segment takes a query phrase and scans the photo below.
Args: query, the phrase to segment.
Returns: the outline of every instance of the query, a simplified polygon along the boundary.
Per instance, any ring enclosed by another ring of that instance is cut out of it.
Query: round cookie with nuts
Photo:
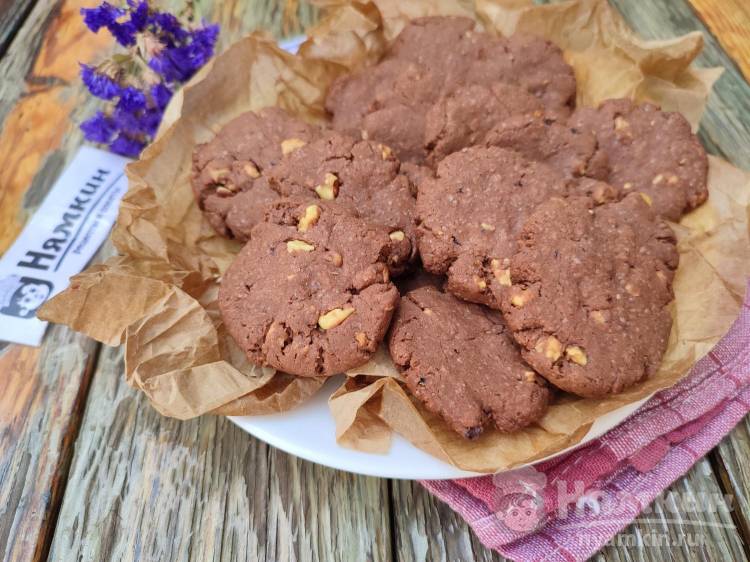
[[[319,128],[304,122],[275,107],[269,107],[256,112],[247,112],[226,124],[210,142],[199,145],[194,151],[191,181],[195,197],[208,222],[219,235],[246,241],[250,230],[263,217],[263,206],[279,197],[270,189],[264,176],[267,169],[287,155],[320,135]]]
[[[658,218],[640,195],[633,192],[621,200],[594,207],[591,198],[577,197],[566,200],[555,198],[541,205],[527,220],[520,235],[518,250],[510,260],[511,286],[501,297],[502,312],[528,363],[551,383],[564,390],[585,397],[598,397],[618,393],[655,373],[667,347],[672,321],[668,305],[673,298],[672,279],[679,260],[674,235],[667,223]]]
[[[441,416],[452,429],[468,439],[476,437],[490,424],[503,432],[516,431],[540,419],[546,410],[551,393],[545,383],[523,360],[499,313],[482,306],[463,302],[429,284],[405,294],[400,301],[388,338],[391,356],[402,372],[409,391],[431,411]]]
[[[453,154],[441,161],[434,179],[427,178],[419,185],[417,203],[419,249],[424,267],[431,273],[447,275],[447,290],[462,299],[498,308],[496,297],[504,288],[510,285],[509,259],[515,251],[516,239],[525,219],[538,205],[554,196],[566,196],[571,187],[568,182],[546,165],[529,160],[515,152],[495,147],[472,147]]]
[[[384,337],[399,297],[397,289],[390,281],[388,267],[405,262],[411,254],[409,239],[393,240],[388,229],[356,217],[335,203],[283,199],[268,207],[265,220],[253,229],[251,238],[235,259],[222,279],[219,295],[219,306],[227,330],[252,362],[273,367],[298,376],[329,376],[363,364],[368,360]]]
[[[645,193],[652,199],[654,210],[663,217],[677,222],[682,215],[705,202],[708,196],[707,184],[708,162],[706,153],[686,119],[679,113],[661,111],[657,106],[647,103],[639,105],[628,99],[614,99],[603,102],[598,108],[578,108],[570,118],[569,125],[580,130],[589,131],[595,135],[602,150],[607,154],[610,170],[606,180],[615,187]]]
[[[330,131],[292,153],[268,171],[268,178],[272,188],[282,196],[307,197],[317,200],[333,201],[364,218],[389,228],[391,237],[395,240],[409,240],[416,255],[415,216],[415,200],[410,182],[405,174],[400,173],[400,163],[388,146],[372,141],[357,140],[337,132]]]

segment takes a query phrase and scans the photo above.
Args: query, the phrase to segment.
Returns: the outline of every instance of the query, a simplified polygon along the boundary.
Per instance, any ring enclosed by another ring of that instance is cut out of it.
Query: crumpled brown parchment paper
[[[268,38],[257,34],[238,41],[200,72],[172,101],[158,138],[128,170],[130,188],[122,203],[112,239],[120,255],[73,277],[71,287],[44,305],[39,317],[69,326],[109,345],[126,344],[126,377],[163,414],[184,419],[206,413],[247,415],[287,410],[311,397],[324,381],[294,377],[249,364],[225,332],[216,305],[217,280],[240,247],[217,236],[203,220],[190,192],[189,177],[191,154],[195,144],[208,140],[223,124],[244,111],[276,104],[311,121],[324,121],[323,101],[328,84],[343,71],[374,63],[409,19],[425,15],[458,14],[476,18],[488,32],[506,35],[519,31],[545,36],[560,46],[577,74],[579,104],[594,105],[607,98],[624,96],[660,103],[665,109],[682,111],[696,129],[708,95],[721,71],[690,66],[703,46],[699,32],[666,41],[644,41],[635,36],[605,0],[576,0],[537,7],[525,0],[385,0],[353,1],[317,0],[327,8],[327,17],[314,29],[296,57],[280,51]],[[682,260],[675,281],[674,326],[661,371],[650,380],[618,396],[596,400],[561,395],[538,424],[509,436],[490,430],[474,441],[465,441],[413,401],[398,382],[399,376],[384,348],[369,363],[355,370],[329,401],[340,445],[372,452],[386,452],[393,430],[437,457],[468,471],[491,472],[538,459],[579,442],[597,417],[672,385],[725,334],[738,314],[750,268],[750,242],[748,214],[750,207],[750,176],[718,158],[710,158],[710,201],[675,225]]]

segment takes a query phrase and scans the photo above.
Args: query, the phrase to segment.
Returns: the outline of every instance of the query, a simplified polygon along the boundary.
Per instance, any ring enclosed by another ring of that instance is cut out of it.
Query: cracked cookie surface
[[[464,302],[429,285],[407,292],[400,301],[388,338],[391,355],[401,370],[409,390],[430,410],[443,418],[453,430],[468,438],[477,437],[489,424],[504,432],[515,431],[538,420],[546,410],[550,393],[544,381],[524,362],[499,313],[482,306]]]
[[[428,151],[427,163],[432,166],[436,165],[446,156],[458,150],[484,142],[486,136],[493,127],[514,116],[541,114],[544,106],[535,96],[521,87],[499,82],[488,86],[475,84],[460,87],[451,93],[440,98],[428,111],[425,118],[425,131],[424,144]]]
[[[240,252],[224,275],[219,292],[219,306],[228,331],[251,361],[300,376],[329,376],[365,363],[383,339],[399,297],[397,289],[389,280],[388,264],[406,261],[412,251],[408,239],[393,240],[388,229],[359,219],[334,203],[283,199],[268,207],[265,221],[254,227],[251,239]]]
[[[591,132],[582,131],[543,115],[527,114],[518,114],[503,120],[484,136],[484,144],[513,150],[532,160],[545,163],[566,178],[587,177],[602,180],[607,179],[609,171],[606,153],[599,147],[595,136]]]
[[[193,154],[191,183],[196,200],[206,219],[219,235],[247,241],[251,228],[263,218],[264,206],[279,198],[270,188],[264,174],[268,168],[282,159],[285,153],[291,152],[320,135],[318,127],[308,124],[276,107],[269,107],[256,112],[245,113],[226,124],[210,142],[197,146]]]
[[[453,95],[464,87],[479,86],[490,88],[497,83],[514,86],[532,97],[549,112],[560,117],[568,116],[574,103],[576,85],[572,69],[564,60],[561,51],[551,43],[540,38],[518,35],[508,38],[499,38],[474,30],[475,22],[469,18],[451,17],[430,17],[413,20],[404,28],[380,63],[336,79],[328,94],[325,106],[333,116],[333,127],[349,134],[383,142],[391,146],[402,161],[420,164],[430,157],[432,136],[427,134],[428,114],[434,104]],[[451,144],[451,149],[461,136],[457,136]]]
[[[417,203],[419,249],[425,269],[433,274],[447,274],[447,290],[462,299],[498,308],[496,295],[509,285],[508,260],[515,251],[516,237],[525,219],[539,204],[556,195],[565,196],[571,187],[564,179],[547,166],[527,159],[515,152],[495,147],[472,147],[453,154],[443,160],[437,168],[436,178],[425,180],[419,185]]]
[[[393,237],[405,236],[411,243],[416,255],[415,214],[416,201],[412,191],[412,186],[407,176],[400,172],[400,164],[390,147],[380,143],[355,139],[337,132],[330,131],[289,155],[267,173],[271,187],[281,195],[335,201],[363,218],[388,227]]]
[[[600,148],[607,154],[610,171],[605,180],[617,188],[645,193],[652,199],[655,212],[671,221],[678,221],[683,214],[702,204],[708,197],[707,183],[708,163],[706,152],[684,117],[679,113],[661,111],[657,106],[647,103],[639,105],[628,99],[607,100],[597,108],[578,108],[569,120],[570,126],[593,133],[597,138]]]
[[[674,234],[666,222],[656,216],[640,194],[632,193],[621,200],[595,207],[589,198],[553,199],[541,205],[528,219],[520,235],[518,250],[510,260],[511,286],[501,297],[501,307],[505,320],[522,349],[523,358],[539,373],[557,387],[580,396],[597,397],[618,393],[655,373],[667,347],[672,321],[668,305],[673,297],[672,282],[678,259]]]

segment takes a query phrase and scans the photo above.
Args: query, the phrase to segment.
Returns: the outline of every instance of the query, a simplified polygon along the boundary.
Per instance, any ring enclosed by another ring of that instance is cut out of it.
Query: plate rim
[[[329,379],[313,398],[296,408],[284,412],[249,416],[225,416],[245,432],[286,453],[323,466],[365,476],[411,480],[438,480],[460,478],[473,478],[494,474],[462,470],[418,448],[402,436],[394,432],[389,450],[385,454],[365,452],[347,448],[335,443],[335,424],[327,404],[328,398],[339,385],[333,381],[343,380],[341,374]],[[585,436],[577,443],[540,459],[514,467],[532,466],[571,452],[582,447],[620,425],[656,393],[652,394],[607,413],[594,420]],[[323,431],[329,431],[328,435],[323,435],[323,440],[334,439],[333,448],[328,444],[334,456],[325,452],[316,454],[304,440],[305,432],[300,432],[300,439],[290,439],[277,429],[290,422],[290,428],[295,422],[293,417],[304,417],[308,415],[323,416],[327,419],[318,418],[312,428],[323,425]],[[405,455],[407,460],[424,462],[424,472],[420,474],[419,469],[401,466],[397,459]],[[312,408],[313,412],[305,412]]]

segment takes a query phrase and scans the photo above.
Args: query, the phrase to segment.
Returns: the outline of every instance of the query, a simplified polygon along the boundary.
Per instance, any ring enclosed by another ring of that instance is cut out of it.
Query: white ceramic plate
[[[328,381],[317,395],[301,406],[291,411],[278,414],[256,416],[228,417],[231,421],[252,435],[292,455],[333,468],[370,476],[404,479],[444,479],[477,476],[481,474],[460,470],[420,450],[399,435],[394,435],[391,448],[387,454],[371,454],[340,447],[335,440],[335,425],[327,404],[328,398],[343,381],[343,376],[337,376]],[[598,419],[581,442],[570,448],[540,460],[546,460],[593,440],[618,425],[650,397],[614,411]]]
[[[302,406],[286,413],[260,416],[228,417],[231,421],[250,434],[292,455],[333,468],[370,476],[404,479],[442,479],[479,476],[482,474],[460,470],[420,450],[399,435],[394,435],[391,448],[386,455],[370,454],[341,447],[335,442],[335,425],[327,404],[328,398],[343,381],[343,376],[337,376],[328,381],[317,395]],[[614,411],[597,420],[580,443],[539,461],[546,460],[580,446],[596,438],[618,425],[650,397]],[[279,43],[283,49],[294,53],[305,37],[297,37]]]

